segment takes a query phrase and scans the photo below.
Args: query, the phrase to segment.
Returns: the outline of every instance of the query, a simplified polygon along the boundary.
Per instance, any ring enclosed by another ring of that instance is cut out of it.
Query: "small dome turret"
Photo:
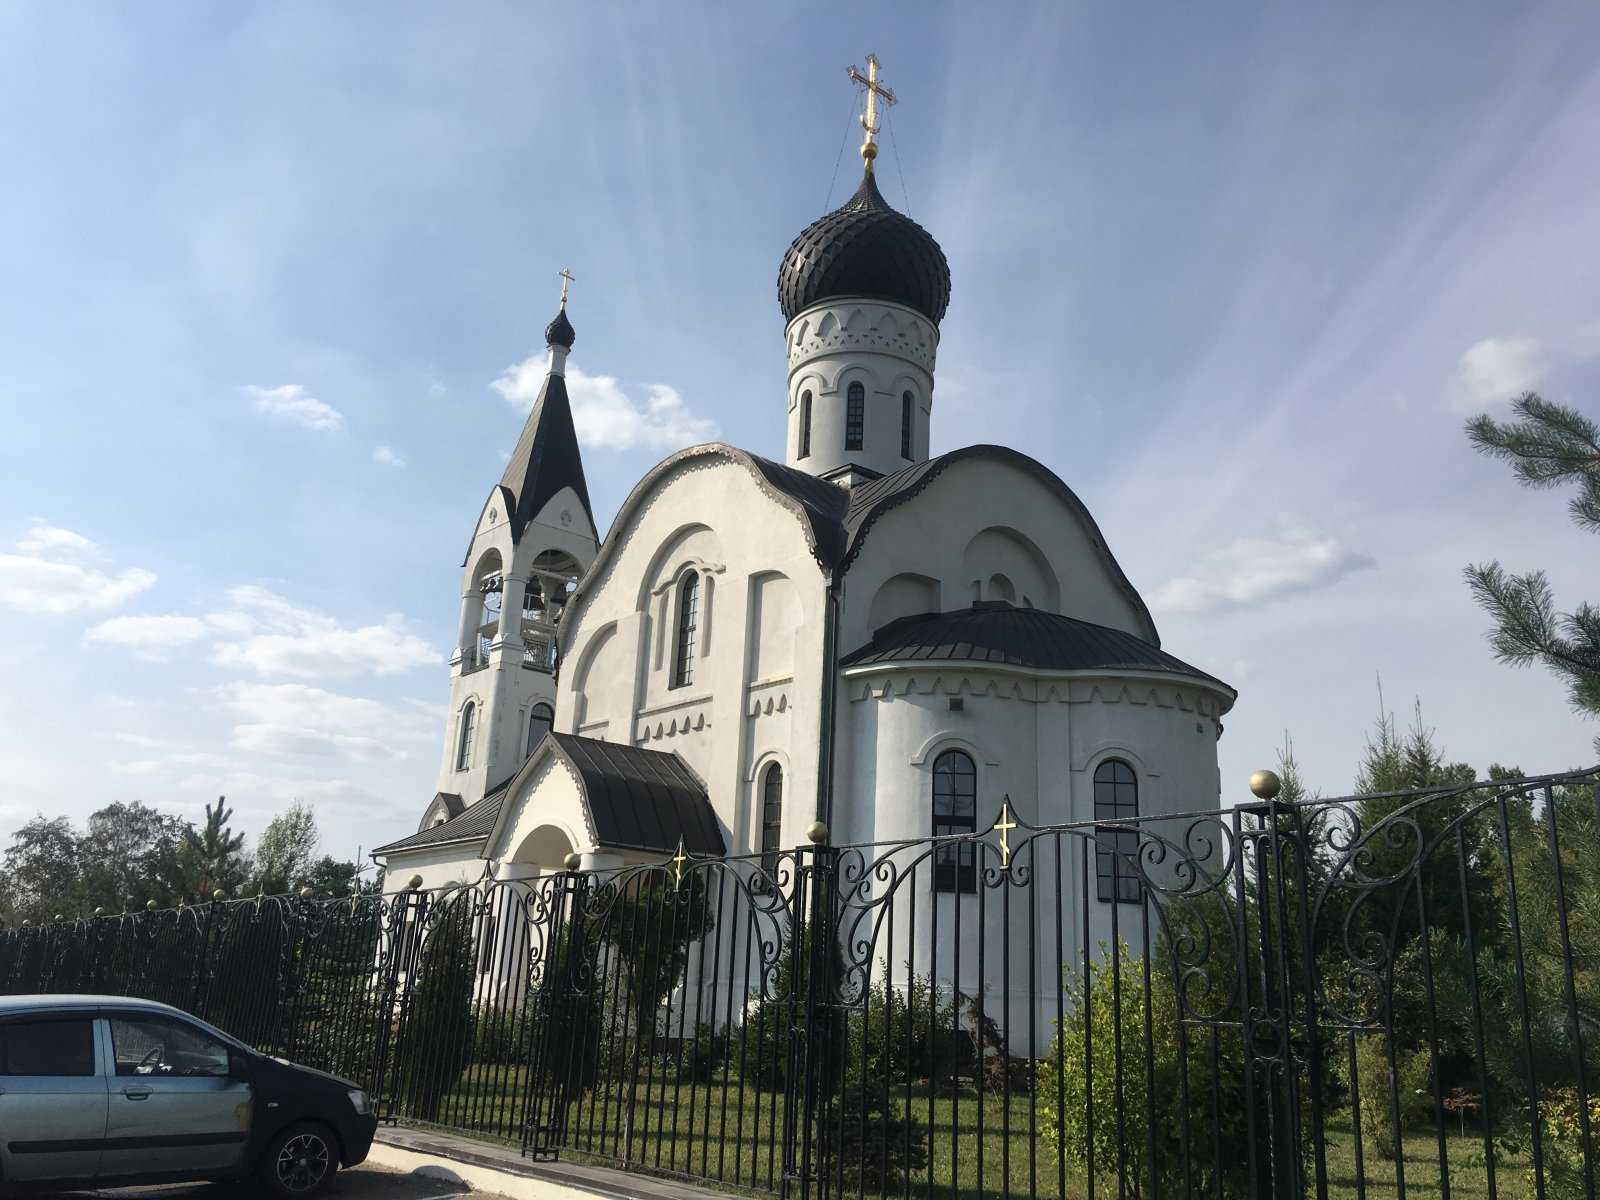
[[[777,281],[780,306],[787,322],[818,302],[846,296],[887,300],[907,306],[937,324],[945,314],[950,294],[950,268],[941,247],[925,229],[890,206],[878,190],[869,160],[861,185],[845,205],[815,221],[797,236],[782,258]]]

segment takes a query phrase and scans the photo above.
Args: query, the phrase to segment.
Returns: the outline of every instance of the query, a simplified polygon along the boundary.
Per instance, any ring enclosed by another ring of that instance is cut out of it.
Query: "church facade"
[[[435,797],[424,806],[416,833],[376,850],[389,889],[536,877],[573,863],[600,872],[685,852],[694,857],[764,856],[803,843],[817,821],[836,845],[988,831],[1001,808],[1032,825],[1217,809],[1217,743],[1234,689],[1163,650],[1153,619],[1082,502],[1050,468],[1016,449],[977,444],[930,458],[939,330],[950,295],[950,268],[933,236],[885,202],[876,185],[870,128],[860,189],[797,236],[783,257],[777,279],[788,373],[782,462],[717,442],[685,448],[661,461],[634,486],[602,540],[590,506],[563,373],[575,335],[565,305],[547,330],[549,373],[503,476],[482,505],[463,561],[459,636],[451,661],[451,703]],[[970,863],[952,847],[925,881],[933,891],[970,889]]]

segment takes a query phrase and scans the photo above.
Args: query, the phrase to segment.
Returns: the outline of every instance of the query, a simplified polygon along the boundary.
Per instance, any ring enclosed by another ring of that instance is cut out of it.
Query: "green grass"
[[[679,1083],[660,1077],[603,1085],[570,1105],[561,1158],[601,1162],[706,1179],[735,1191],[777,1191],[782,1179],[783,1100],[780,1095],[741,1085],[737,1075],[720,1074],[713,1083]],[[1078,1200],[1089,1195],[1086,1177],[1073,1165],[1063,1171],[1057,1153],[1044,1132],[1030,1140],[1033,1115],[1029,1097],[986,1094],[979,1105],[977,1092],[969,1086],[954,1096],[934,1096],[913,1087],[907,1111],[925,1133],[933,1120],[930,1169],[913,1173],[909,1194],[963,1200],[1009,1196]],[[519,1145],[524,1068],[475,1063],[446,1099],[437,1124],[453,1133]],[[1465,1137],[1452,1128],[1445,1137],[1451,1200],[1489,1200],[1482,1137],[1469,1123]],[[1325,1149],[1330,1198],[1357,1200],[1356,1142],[1348,1109],[1329,1115]],[[1438,1137],[1430,1127],[1404,1138],[1403,1157],[1407,1198],[1441,1197]],[[1368,1138],[1364,1146],[1365,1196],[1370,1200],[1397,1197],[1395,1163],[1376,1154]],[[1498,1200],[1523,1200],[1535,1196],[1524,1159],[1497,1159]],[[1117,1196],[1115,1163],[1097,1170],[1096,1197]],[[1315,1195],[1314,1161],[1308,1150],[1307,1171]],[[904,1088],[894,1089],[897,1107],[907,1106]],[[1197,1145],[1196,1156],[1209,1158],[1210,1144]],[[864,1195],[877,1195],[876,1186],[866,1186]]]

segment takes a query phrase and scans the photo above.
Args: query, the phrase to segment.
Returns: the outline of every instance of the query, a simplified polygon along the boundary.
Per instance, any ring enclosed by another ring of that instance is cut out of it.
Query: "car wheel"
[[[338,1167],[338,1153],[334,1138],[325,1127],[312,1123],[299,1123],[289,1127],[277,1135],[270,1144],[262,1162],[260,1174],[269,1194],[281,1197],[306,1197],[317,1193],[331,1180]]]

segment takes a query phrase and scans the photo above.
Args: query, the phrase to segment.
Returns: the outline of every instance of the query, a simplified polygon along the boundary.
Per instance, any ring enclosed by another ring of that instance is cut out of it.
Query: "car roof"
[[[188,1016],[173,1006],[150,1000],[125,996],[66,994],[27,994],[23,995],[0,996],[0,1016],[55,1010],[113,1007],[127,1009],[133,1008]]]

